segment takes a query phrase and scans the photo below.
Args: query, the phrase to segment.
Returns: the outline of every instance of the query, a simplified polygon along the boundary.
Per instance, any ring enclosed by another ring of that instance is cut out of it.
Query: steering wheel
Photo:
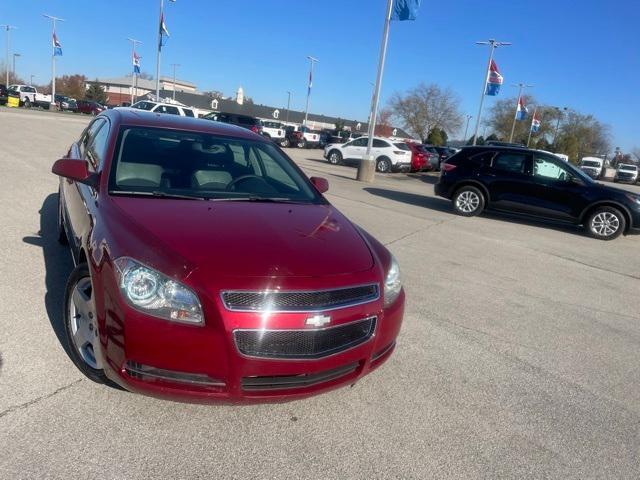
[[[264,183],[265,183],[269,184],[261,177],[253,174],[248,174],[238,177],[233,180],[227,185],[226,190],[231,190],[237,183],[251,179],[256,179]]]

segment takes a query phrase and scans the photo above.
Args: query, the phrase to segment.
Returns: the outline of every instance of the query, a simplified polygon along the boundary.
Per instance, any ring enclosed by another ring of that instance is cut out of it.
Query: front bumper
[[[410,162],[408,163],[397,163],[393,165],[392,166],[392,171],[397,172],[407,172],[411,171],[411,164]]]
[[[173,400],[203,403],[245,403],[276,402],[300,399],[347,385],[351,385],[387,360],[395,347],[395,342],[401,326],[404,309],[404,291],[389,308],[383,308],[381,299],[328,312],[339,326],[374,315],[377,319],[374,333],[367,341],[347,350],[316,359],[294,359],[249,357],[241,354],[234,340],[234,332],[240,329],[278,328],[285,329],[302,325],[312,313],[273,313],[270,317],[260,313],[229,311],[216,307],[223,315],[210,314],[212,305],[203,304],[206,320],[203,326],[178,324],[153,318],[131,309],[116,296],[106,295],[103,313],[98,308],[103,360],[106,376],[129,391]]]

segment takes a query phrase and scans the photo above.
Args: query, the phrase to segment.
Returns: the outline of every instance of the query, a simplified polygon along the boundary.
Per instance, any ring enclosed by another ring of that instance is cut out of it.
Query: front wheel
[[[589,217],[585,226],[589,234],[594,238],[605,240],[612,240],[620,236],[626,228],[626,220],[621,211],[613,207],[600,207],[593,211]]]
[[[391,164],[390,160],[385,157],[378,159],[376,163],[376,168],[378,172],[382,173],[386,173],[390,172],[391,168]]]
[[[66,350],[74,364],[86,377],[98,383],[110,383],[104,373],[102,361],[101,346],[95,305],[94,292],[88,265],[81,262],[72,272],[68,280],[65,293],[63,317],[66,343]]]
[[[290,142],[288,138],[286,138],[282,140],[281,145],[284,148],[286,148],[290,147]]]
[[[457,190],[453,197],[453,205],[456,212],[460,215],[468,217],[478,215],[484,209],[485,201],[484,196],[478,188],[471,186],[465,186]]]
[[[330,152],[328,159],[329,163],[336,165],[340,164],[342,161],[342,156],[340,152],[336,150],[334,150]]]
[[[299,148],[306,148],[306,140],[302,139],[303,140],[298,141],[297,146]]]

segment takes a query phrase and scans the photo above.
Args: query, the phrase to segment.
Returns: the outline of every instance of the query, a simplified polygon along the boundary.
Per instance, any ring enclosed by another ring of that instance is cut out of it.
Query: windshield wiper
[[[206,200],[210,197],[201,196],[178,194],[171,193],[159,191],[146,192],[142,191],[133,191],[111,190],[108,194],[117,195],[123,195],[142,196],[158,198],[182,199],[191,200]]]
[[[277,203],[303,203],[303,202],[292,200],[288,198],[284,197],[264,197],[256,195],[252,195],[245,197],[240,197],[218,198],[209,198],[209,200],[214,201],[220,201],[251,202]]]

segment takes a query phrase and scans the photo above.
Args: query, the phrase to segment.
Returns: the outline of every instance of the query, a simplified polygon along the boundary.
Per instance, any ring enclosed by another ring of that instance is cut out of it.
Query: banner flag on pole
[[[159,49],[166,44],[166,38],[170,36],[169,32],[164,21],[164,15],[162,14],[160,18],[160,27],[159,31],[160,35],[160,40]]]
[[[310,70],[309,74],[308,91],[308,95],[310,94],[312,86],[312,71]]]
[[[487,82],[485,94],[489,96],[494,96],[498,95],[501,86],[503,82],[503,78],[498,69],[497,64],[492,59],[491,61],[489,72],[489,77]]]
[[[528,110],[524,102],[524,100],[522,96],[521,96],[518,101],[516,116],[516,120],[522,121],[526,118],[528,111]]]
[[[134,50],[132,59],[133,65],[133,73],[136,74],[140,74],[140,58],[141,58]]]
[[[537,118],[537,113],[534,113],[532,120],[531,127],[531,132],[533,133],[537,133],[539,130],[541,125],[541,121]]]
[[[53,39],[52,37],[54,56],[62,56],[62,49],[60,41],[59,41],[55,32],[53,32]]]
[[[417,17],[418,9],[420,8],[421,0],[394,0],[393,9],[392,11],[391,20],[403,21],[408,20],[415,20]]]

